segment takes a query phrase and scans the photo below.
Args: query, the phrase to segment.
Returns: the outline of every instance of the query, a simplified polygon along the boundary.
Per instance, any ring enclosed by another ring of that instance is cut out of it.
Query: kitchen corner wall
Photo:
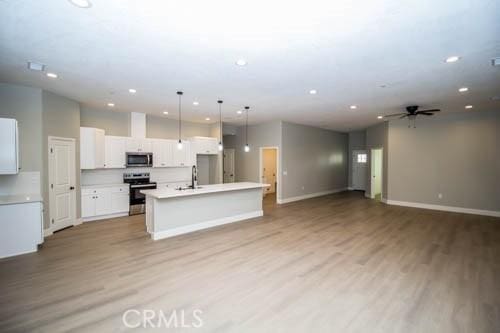
[[[348,134],[308,126],[291,123],[282,122],[282,170],[288,174],[282,176],[282,200],[347,189],[348,167]]]
[[[347,158],[348,164],[347,162],[348,168],[348,187],[353,187],[352,180],[352,176],[353,168],[352,164],[353,160],[353,151],[358,150],[366,150],[366,130],[360,131],[354,131],[348,133],[348,154]]]
[[[278,121],[274,121],[257,125],[250,125],[248,131],[248,140],[251,150],[246,154],[243,149],[245,144],[245,126],[237,127],[235,131],[236,135],[224,135],[224,148],[235,148],[235,171],[236,181],[247,181],[260,182],[259,171],[260,147],[278,147],[279,151],[278,184],[278,197],[280,201],[292,200],[304,196],[328,192],[347,188],[347,159],[348,139],[347,134],[313,127]],[[286,170],[287,175],[283,175]]]
[[[81,217],[81,202],[80,177],[80,107],[78,102],[69,99],[46,91],[42,91],[42,107],[43,111],[42,120],[42,133],[43,137],[42,144],[42,157],[44,173],[42,179],[42,195],[44,199],[44,220],[45,228],[50,227],[49,212],[49,185],[48,183],[49,179],[48,175],[49,171],[48,164],[48,137],[51,136],[75,139],[75,155],[76,181],[75,185],[76,195],[76,206],[77,218]]]
[[[368,157],[366,169],[366,188],[365,195],[370,195],[371,191],[371,149],[381,148],[383,149],[382,186],[382,193],[381,197],[384,199],[388,199],[388,188],[389,174],[388,172],[389,168],[388,163],[389,149],[389,145],[388,122],[385,122],[372,126],[366,129],[366,142],[365,146],[367,151]]]

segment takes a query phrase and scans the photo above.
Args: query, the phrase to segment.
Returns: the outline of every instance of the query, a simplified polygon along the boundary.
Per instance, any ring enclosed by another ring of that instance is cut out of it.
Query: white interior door
[[[371,152],[371,197],[374,198],[379,194],[381,194],[382,190],[382,149],[372,149]]]
[[[76,216],[76,198],[75,181],[76,177],[75,162],[75,139],[57,138],[49,137],[49,204],[50,228],[54,231],[70,226],[75,224]]]
[[[366,190],[366,172],[367,158],[367,154],[365,150],[354,150],[352,156],[352,188],[355,190]]]
[[[263,156],[262,157],[262,178],[260,182],[272,185],[269,187],[265,188],[266,193],[275,193],[276,189],[276,177],[277,159],[276,161],[277,151],[273,147],[268,149],[263,149],[262,152]]]
[[[223,166],[223,182],[226,183],[231,183],[235,181],[235,174],[234,170],[235,166],[235,159],[234,161],[235,150],[233,149],[224,149],[224,154],[223,159],[224,157]]]

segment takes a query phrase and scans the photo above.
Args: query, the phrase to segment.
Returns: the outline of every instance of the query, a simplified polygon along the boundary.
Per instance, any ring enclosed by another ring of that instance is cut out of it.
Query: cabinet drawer
[[[111,193],[121,193],[128,194],[129,192],[129,186],[121,186],[117,187],[113,187],[110,189]]]
[[[103,195],[107,193],[109,193],[109,188],[85,188],[81,190],[82,197],[84,195],[90,195],[94,194],[99,195]]]

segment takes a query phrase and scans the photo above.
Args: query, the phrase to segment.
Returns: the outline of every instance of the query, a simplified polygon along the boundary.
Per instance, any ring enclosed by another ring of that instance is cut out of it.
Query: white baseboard
[[[120,217],[129,216],[129,214],[128,212],[124,212],[122,213],[118,213],[105,215],[88,217],[82,218],[81,219],[82,222],[88,222],[106,219],[108,219]]]
[[[394,205],[410,207],[426,209],[444,211],[461,213],[478,215],[482,215],[496,217],[500,217],[500,211],[481,210],[477,209],[459,207],[438,205],[432,204],[428,204],[412,202],[408,202],[392,200],[386,200],[385,202],[390,205]]]
[[[241,214],[237,215],[213,220],[195,224],[186,226],[179,227],[168,230],[156,232],[151,233],[152,239],[157,240],[175,236],[192,232],[209,228],[222,225],[253,218],[263,216],[263,210],[259,210],[248,213]]]
[[[331,194],[336,193],[342,192],[347,190],[347,188],[339,188],[341,189],[337,189],[319,192],[298,196],[282,199],[278,199],[278,204],[283,204],[298,201],[312,198]]]
[[[353,191],[355,189],[352,187],[347,187],[348,192],[349,191]]]
[[[47,228],[43,230],[43,233],[44,237],[47,237],[52,235],[53,233],[52,229],[51,228]]]

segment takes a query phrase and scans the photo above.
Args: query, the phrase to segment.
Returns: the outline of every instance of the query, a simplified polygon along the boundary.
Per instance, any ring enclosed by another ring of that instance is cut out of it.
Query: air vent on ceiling
[[[44,71],[45,67],[45,65],[38,63],[32,62],[28,62],[28,69],[35,71]]]
[[[495,57],[497,58],[493,58],[492,61],[492,65],[495,66],[500,66],[500,57]]]

